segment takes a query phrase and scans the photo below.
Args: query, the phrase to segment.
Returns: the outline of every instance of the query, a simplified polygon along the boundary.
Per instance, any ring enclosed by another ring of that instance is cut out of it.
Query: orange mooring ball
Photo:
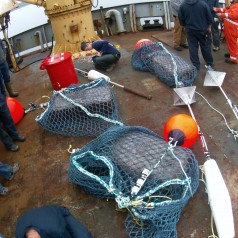
[[[192,117],[185,114],[176,114],[167,121],[164,127],[164,137],[166,141],[169,141],[169,138],[173,138],[172,144],[173,142],[174,144],[177,140],[177,145],[179,145],[183,147],[191,147],[195,142],[198,136],[198,128],[197,124],[193,118]]]
[[[143,39],[139,40],[135,45],[134,48],[135,50],[138,49],[147,44],[149,44],[153,43],[151,40],[147,39]]]
[[[20,102],[15,99],[16,98],[7,97],[7,99],[6,99],[9,110],[15,125],[21,121],[24,115],[24,109]]]

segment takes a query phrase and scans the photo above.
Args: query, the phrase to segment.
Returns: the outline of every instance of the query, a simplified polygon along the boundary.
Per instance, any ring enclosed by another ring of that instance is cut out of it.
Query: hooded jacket
[[[185,0],[170,0],[170,5],[173,16],[177,16],[176,17],[178,16],[179,9],[181,5],[184,1]]]
[[[25,238],[25,235],[28,229],[32,228],[37,231],[42,238],[92,238],[91,233],[80,223],[72,216],[67,208],[59,206],[53,205],[49,205],[39,208],[33,209],[29,211],[19,218],[16,225],[16,233],[15,238]]]
[[[187,29],[198,31],[202,31],[205,32],[212,23],[213,20],[211,12],[208,5],[205,1],[199,0],[185,0],[183,4],[180,7],[178,16],[179,18],[180,24],[186,28]]]

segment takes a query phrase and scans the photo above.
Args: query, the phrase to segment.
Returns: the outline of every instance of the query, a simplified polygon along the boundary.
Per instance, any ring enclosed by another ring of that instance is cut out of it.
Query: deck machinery
[[[55,54],[68,51],[72,53],[74,58],[78,58],[82,56],[85,56],[86,52],[81,52],[81,42],[86,41],[93,41],[101,38],[95,33],[94,28],[93,21],[91,12],[92,2],[91,0],[21,0],[21,2],[29,3],[35,5],[40,6],[45,8],[45,13],[48,17],[51,23],[52,29],[54,35],[55,43],[53,48],[52,53]],[[11,10],[15,8],[19,5],[16,0],[2,0],[0,8],[0,12],[1,24],[3,30],[6,19],[5,19]],[[14,68],[17,72],[18,68],[15,62]],[[4,34],[4,38],[8,38],[6,34]]]

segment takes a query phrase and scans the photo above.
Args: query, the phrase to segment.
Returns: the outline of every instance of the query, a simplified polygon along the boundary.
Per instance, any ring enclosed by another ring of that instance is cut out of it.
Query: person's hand
[[[219,17],[221,17],[221,13],[217,13],[215,14]]]
[[[26,232],[25,237],[28,238],[41,238],[41,237],[37,231],[32,228],[31,228]]]
[[[210,25],[207,29],[207,33],[210,34],[211,32],[211,27]]]
[[[213,11],[215,11],[215,12],[219,10],[217,9],[219,8],[213,7]]]

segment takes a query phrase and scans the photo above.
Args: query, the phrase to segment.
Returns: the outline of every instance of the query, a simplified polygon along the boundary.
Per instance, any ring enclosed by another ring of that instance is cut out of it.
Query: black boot
[[[14,91],[12,88],[10,81],[9,83],[6,83],[5,85],[7,90],[10,97],[16,97],[20,94],[19,93]]]

